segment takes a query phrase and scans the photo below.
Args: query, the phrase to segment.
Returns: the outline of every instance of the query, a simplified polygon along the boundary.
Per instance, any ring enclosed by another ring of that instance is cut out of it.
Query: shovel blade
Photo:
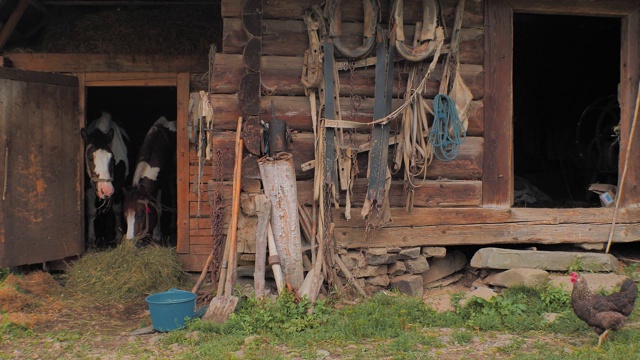
[[[214,297],[211,301],[206,312],[203,317],[203,320],[208,321],[216,323],[224,323],[228,319],[230,315],[235,309],[238,302],[238,297],[234,296],[220,296],[218,297]]]

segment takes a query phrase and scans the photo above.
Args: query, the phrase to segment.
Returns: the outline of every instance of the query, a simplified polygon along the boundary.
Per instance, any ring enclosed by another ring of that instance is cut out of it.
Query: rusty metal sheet
[[[77,118],[78,98],[77,79],[67,76],[19,71],[9,74],[12,69],[1,69],[0,77],[0,143],[3,147],[0,159],[0,178],[3,182],[3,190],[0,205],[0,267],[42,263],[65,258],[82,253],[84,243],[82,201],[82,182],[81,143]]]

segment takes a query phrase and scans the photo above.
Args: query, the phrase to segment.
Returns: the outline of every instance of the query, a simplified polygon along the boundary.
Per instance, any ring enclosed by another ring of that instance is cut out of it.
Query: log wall
[[[343,207],[333,210],[336,243],[339,247],[352,248],[366,246],[428,246],[517,244],[605,243],[611,230],[611,241],[620,243],[640,240],[637,208],[621,208],[616,226],[611,228],[612,209],[545,209],[495,208],[509,201],[495,201],[495,193],[510,194],[512,185],[493,186],[511,178],[512,166],[507,151],[501,151],[496,145],[511,149],[507,119],[503,128],[496,126],[496,119],[509,117],[510,96],[505,81],[510,73],[501,73],[510,54],[503,55],[491,46],[495,38],[504,39],[503,44],[510,44],[505,32],[485,33],[485,23],[494,30],[503,18],[482,0],[466,0],[460,40],[460,72],[473,97],[469,114],[468,136],[457,159],[447,163],[434,160],[429,167],[427,180],[415,190],[414,209],[410,215],[404,210],[405,198],[402,173],[394,175],[389,195],[393,223],[364,237],[364,223],[359,216],[366,188],[367,155],[359,155],[359,177],[354,186],[352,220],[346,222]],[[308,47],[307,29],[302,19],[304,11],[322,0],[271,0],[263,3],[260,69],[261,93],[259,108],[261,120],[267,122],[272,118],[271,103],[275,104],[275,117],[286,121],[293,131],[292,153],[297,177],[298,197],[302,204],[311,204],[313,170],[304,171],[301,165],[314,158],[310,105],[300,81],[304,52]],[[238,102],[239,83],[245,72],[242,55],[248,40],[242,27],[241,14],[243,1],[223,0],[221,6],[224,22],[222,52],[217,54],[212,73],[211,96],[216,118],[214,145],[222,154],[220,162],[205,166],[205,182],[211,178],[222,178],[226,205],[230,203],[234,130],[237,118],[243,114]],[[369,123],[373,117],[374,66],[353,71],[340,71],[340,102],[343,119]],[[586,5],[581,1],[547,2],[539,8],[519,0],[502,3],[535,13],[559,13],[596,16],[623,16],[623,29],[638,27],[638,6],[630,1],[622,0],[614,4],[600,0]],[[198,190],[191,179],[189,197],[189,248],[183,259],[187,270],[200,270],[211,248],[206,186]],[[353,49],[362,43],[363,13],[361,0],[343,3],[342,42]],[[238,250],[245,253],[240,259],[251,260],[257,217],[242,215],[240,221]],[[261,190],[255,158],[245,152],[243,163],[243,189],[245,195]],[[411,42],[416,21],[422,20],[421,1],[405,1],[405,33],[407,43]],[[399,105],[406,86],[406,69],[400,60],[395,66],[396,77],[393,85],[394,109]],[[442,0],[442,14],[448,33],[452,29],[458,0]],[[439,65],[427,82],[426,95],[432,99],[438,92],[443,69]],[[626,31],[622,37],[634,46],[623,46],[623,53],[637,53],[637,31]],[[194,179],[198,166],[193,145],[190,151],[189,178]],[[380,19],[389,19],[389,5],[382,1]],[[360,134],[354,138],[358,146],[368,141],[368,134]],[[351,97],[355,95],[361,98],[357,110],[352,109]],[[195,81],[200,73],[192,77],[192,87],[199,85]],[[398,119],[391,124],[396,130],[400,123]],[[629,78],[635,78],[637,71],[634,67]],[[229,215],[225,214],[225,230]]]
[[[307,29],[302,18],[305,9],[322,1],[310,0],[297,1],[277,0],[263,3],[263,30],[260,68],[261,88],[260,111],[262,120],[267,122],[272,118],[271,103],[275,104],[275,117],[285,120],[293,131],[293,142],[289,149],[293,156],[298,184],[298,196],[301,203],[312,204],[313,170],[302,171],[301,164],[314,159],[312,124],[310,105],[300,78],[302,72],[304,51],[308,49]],[[242,2],[223,0],[222,5],[223,29],[223,46],[214,61],[211,88],[211,101],[214,107],[215,119],[214,148],[221,151],[221,160],[205,163],[203,185],[199,187],[193,182],[199,167],[194,144],[190,148],[189,239],[188,255],[182,255],[187,269],[198,270],[210,252],[210,226],[206,187],[207,181],[213,178],[222,179],[225,183],[231,181],[233,165],[233,150],[237,118],[244,115],[238,101],[239,83],[246,70],[242,58],[247,39],[241,18]],[[473,96],[469,117],[468,136],[457,159],[449,163],[434,160],[428,169],[428,178],[415,192],[414,207],[480,207],[482,199],[483,122],[484,114],[483,104],[484,84],[483,57],[484,39],[482,2],[478,0],[466,0],[460,47],[460,71]],[[348,71],[340,71],[341,95],[340,101],[343,118],[359,122],[371,122],[373,115],[375,66]],[[360,46],[363,26],[362,2],[354,1],[343,4],[342,42],[351,47]],[[366,152],[358,156],[359,178],[354,185],[352,217],[359,217],[359,208],[363,203],[367,185],[366,173],[368,157]],[[255,182],[259,177],[256,157],[245,152],[243,167],[244,192],[257,190]],[[405,31],[408,42],[412,41],[415,22],[421,20],[421,1],[405,1]],[[239,239],[239,251],[252,252],[254,218],[244,217],[240,220]],[[395,71],[398,75],[394,82],[394,109],[399,106],[406,87],[407,71],[403,61],[397,61]],[[400,171],[392,182],[389,201],[392,207],[403,208],[405,202],[404,185]],[[443,67],[439,64],[427,83],[425,94],[431,99],[438,94]],[[448,29],[452,29],[457,1],[448,0],[443,2],[443,15]],[[355,137],[356,146],[368,142],[368,134],[364,133]],[[389,8],[382,3],[381,19],[389,19]],[[230,204],[230,185],[225,185],[225,203]],[[358,108],[353,110],[352,96],[360,97]],[[397,129],[401,125],[399,119],[392,124]],[[249,227],[244,238],[243,226]],[[344,193],[340,199],[344,204]]]
[[[622,151],[632,142],[629,133],[637,93],[640,10],[636,1],[531,1],[521,0],[497,1],[466,0],[460,43],[460,73],[474,95],[469,116],[468,136],[457,159],[446,164],[435,160],[430,166],[428,180],[415,190],[414,211],[409,215],[404,209],[403,183],[398,174],[392,182],[389,197],[393,222],[366,239],[370,246],[408,246],[535,243],[605,243],[611,232],[612,243],[640,241],[637,180],[640,167],[631,161],[625,200],[618,214],[616,226],[610,227],[614,209],[534,209],[508,208],[510,185],[502,185],[510,176],[509,150],[510,112],[510,66],[505,65],[510,55],[511,39],[508,35],[512,12],[622,17],[621,73]],[[224,23],[223,44],[215,58],[209,85],[206,60],[187,56],[154,56],[75,54],[4,53],[0,61],[17,69],[75,74],[83,86],[173,86],[194,91],[211,89],[215,115],[214,147],[221,152],[220,161],[205,162],[203,186],[198,187],[194,181],[198,166],[195,146],[186,142],[186,119],[180,119],[179,135],[183,145],[179,149],[179,236],[178,249],[186,270],[200,271],[211,249],[211,228],[207,198],[207,180],[221,178],[225,204],[231,204],[231,182],[236,120],[243,114],[238,102],[239,83],[245,71],[242,55],[247,39],[241,24],[240,12],[244,1],[223,0],[221,6]],[[290,150],[293,154],[300,203],[311,204],[313,170],[304,171],[300,165],[313,158],[313,138],[309,103],[300,82],[303,54],[308,46],[306,28],[302,20],[304,10],[322,0],[271,0],[264,3],[260,65],[261,87],[260,115],[265,122],[271,120],[270,103],[275,103],[275,117],[286,121],[293,130],[293,143]],[[340,71],[342,118],[361,122],[370,122],[373,112],[374,68]],[[367,155],[359,156],[359,177],[354,186],[352,221],[344,220],[344,207],[334,210],[335,237],[339,246],[353,248],[363,244],[364,223],[358,218],[367,185],[365,177]],[[343,5],[343,41],[347,46],[360,45],[363,25],[361,1],[349,1]],[[255,217],[242,215],[240,221],[238,248],[246,261],[252,258]],[[243,188],[245,196],[260,189],[255,156],[245,155],[243,162]],[[405,1],[405,34],[410,42],[415,22],[421,17],[420,0]],[[401,61],[394,67],[398,75],[393,86],[396,108],[406,85],[406,72]],[[440,0],[447,29],[452,29],[456,0]],[[437,95],[442,69],[438,66],[425,87],[429,97]],[[351,94],[361,97],[358,110],[351,112]],[[354,140],[361,146],[369,140],[367,134],[359,134]],[[179,109],[187,108],[188,100],[186,94],[178,99]],[[389,19],[389,9],[382,3],[381,19]],[[228,222],[229,206],[225,208],[223,230]],[[485,23],[494,31],[485,33]],[[639,135],[635,134],[634,150]]]

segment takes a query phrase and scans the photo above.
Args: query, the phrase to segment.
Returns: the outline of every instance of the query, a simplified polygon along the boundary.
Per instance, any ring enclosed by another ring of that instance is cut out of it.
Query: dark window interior
[[[564,208],[601,206],[597,195],[586,190],[591,183],[617,184],[618,145],[615,131],[620,119],[617,92],[620,75],[620,19],[614,18],[521,14],[514,14],[514,65],[513,76],[515,203],[516,207],[535,207]]]

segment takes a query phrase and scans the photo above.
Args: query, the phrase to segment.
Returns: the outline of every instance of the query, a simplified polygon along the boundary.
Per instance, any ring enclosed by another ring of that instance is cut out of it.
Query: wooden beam
[[[188,106],[189,102],[189,73],[179,73],[177,79],[177,185],[177,253],[185,253],[189,252],[189,205],[188,201],[189,187],[189,142],[187,136]]]
[[[492,29],[485,34],[485,62],[484,129],[485,142],[483,180],[483,207],[510,207],[513,202],[514,179],[513,172],[513,128],[511,123],[513,114],[513,83],[512,79],[513,59],[513,14],[512,10],[505,0],[485,1],[486,12],[485,17],[485,29]]]
[[[399,246],[403,247],[424,246],[438,246],[516,244],[557,244],[580,243],[605,243],[609,232],[610,224],[574,224],[552,225],[504,224],[479,225],[431,226],[422,226],[410,228],[384,228],[373,231],[371,238],[364,239],[364,229],[347,228],[334,230],[337,246],[351,248],[358,248],[364,245],[371,247]],[[613,239],[613,243],[621,243],[632,242],[640,240],[640,224],[618,224]]]
[[[138,72],[101,72],[95,73],[85,73],[85,82],[86,86],[177,86],[177,73],[160,73]]]
[[[640,5],[634,11],[622,19],[621,46],[621,73],[619,97],[621,112],[620,153],[618,174],[621,181],[624,168],[626,155],[629,151],[630,157],[623,192],[620,199],[620,207],[626,207],[637,206],[640,202],[640,164],[637,160],[637,155],[640,151],[640,119],[636,119],[634,139],[631,138],[631,129],[636,110],[636,102],[640,80]]]
[[[52,74],[33,71],[18,70],[9,68],[0,67],[0,78],[27,82],[40,83],[44,83],[53,85],[70,86],[74,87],[78,86],[78,79],[74,76],[67,76],[56,74]]]
[[[469,208],[481,206],[481,182],[477,180],[463,180],[459,181],[439,180],[428,180],[415,189],[414,202],[414,208],[465,207]],[[405,205],[404,182],[400,180],[393,180],[389,192],[389,206],[403,209]],[[298,201],[302,204],[313,204],[313,181],[297,181]],[[362,206],[367,187],[367,178],[361,178],[355,180],[351,205],[355,207]],[[194,191],[194,186],[190,183],[189,204],[191,218],[196,218],[198,210],[198,199]],[[200,202],[200,218],[209,218],[210,211],[206,191],[202,191]],[[231,200],[230,182],[225,182],[223,189],[223,198],[224,204],[229,204]],[[414,219],[420,223],[424,222],[420,212],[413,212]],[[345,197],[343,191],[340,196],[341,207],[345,205]],[[223,221],[228,225],[228,214],[226,212]],[[359,216],[354,211],[353,216]],[[338,212],[345,212],[343,208]],[[209,230],[210,225],[206,225]]]
[[[79,72],[172,72],[204,72],[208,71],[206,59],[194,56],[133,55],[131,54],[115,55],[74,53],[7,53],[2,55],[9,60],[14,68],[37,71],[70,73]]]
[[[391,207],[393,221],[383,228],[369,233],[373,234],[371,238],[366,238],[366,246],[381,247],[393,245],[398,246],[422,246],[528,244],[597,243],[606,243],[607,229],[613,210],[609,208],[541,209],[522,208],[504,209],[469,208],[414,208],[413,213],[407,213],[404,208]],[[352,248],[363,247],[365,221],[358,216],[361,208],[353,208],[351,212],[355,215],[350,221],[344,218],[342,209],[332,209],[337,245]],[[640,240],[640,227],[636,219],[640,217],[640,209],[622,209],[619,214],[620,221],[616,228],[615,242],[627,242]],[[191,251],[210,248],[211,240],[208,218],[190,218],[191,236]],[[252,225],[247,223],[247,232],[237,240],[244,243],[243,248],[248,252],[253,252],[254,246]],[[224,219],[225,223],[229,222],[228,215]]]
[[[626,16],[630,13],[636,11],[640,5],[637,1],[619,0],[593,0],[587,1],[583,0],[575,1],[539,0],[534,1],[526,0],[507,0],[507,2],[512,9],[517,12],[522,12],[544,14],[557,14],[587,16]]]
[[[19,0],[19,1],[15,8],[0,31],[0,50],[2,50],[4,46],[9,39],[12,33],[29,5],[29,0]]]
[[[392,208],[391,213],[393,221],[384,228],[395,228],[419,226],[443,226],[495,224],[555,225],[587,224],[606,225],[610,223],[613,212],[613,208],[568,208],[564,209],[534,208],[491,209],[483,208],[415,208],[410,214],[403,208]],[[640,208],[624,209],[619,211],[619,224],[637,224],[640,217]],[[342,228],[362,228],[366,226],[365,221],[357,218],[348,221],[340,216],[334,216],[333,220],[337,229]],[[606,242],[606,236],[600,242]]]
[[[84,140],[82,140],[82,136],[76,136],[75,141],[79,142],[79,148],[84,150],[79,151],[75,158],[77,163],[82,165],[79,167],[77,176],[76,188],[79,189],[81,202],[79,205],[81,210],[81,215],[82,219],[87,219],[86,208],[85,204],[86,200],[85,181],[85,175]],[[85,77],[83,73],[77,76],[78,86],[78,109],[77,116],[78,128],[83,129],[87,124],[86,117],[87,97],[87,93],[84,81]],[[81,239],[79,239],[83,245],[83,252],[84,250],[84,246],[87,242],[86,229],[85,221],[81,221]]]
[[[350,221],[348,225],[343,221],[334,217],[336,225],[334,232],[337,245],[349,248],[363,247],[363,243],[371,247],[400,246],[442,246],[465,245],[526,244],[602,243],[607,241],[613,209],[602,208],[590,209],[451,209],[424,209],[417,209],[410,215],[402,214],[403,209],[392,209],[393,222],[389,226],[373,231],[363,242],[364,230],[362,220]],[[640,226],[637,222],[640,211],[636,209],[626,209],[621,212],[621,220],[616,227],[613,242],[619,243],[640,241]]]

